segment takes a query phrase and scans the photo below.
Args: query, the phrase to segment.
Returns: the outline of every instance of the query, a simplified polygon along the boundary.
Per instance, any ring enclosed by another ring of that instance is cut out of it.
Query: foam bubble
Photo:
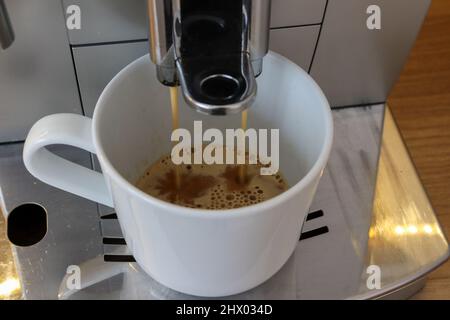
[[[162,200],[187,207],[199,209],[207,209],[211,210],[237,208],[259,203],[275,196],[287,189],[281,174],[270,176],[259,176],[259,169],[261,165],[251,165],[247,167],[247,174],[249,178],[243,186],[236,185],[233,174],[225,176],[226,170],[231,168],[225,165],[216,165],[212,166],[204,165],[183,165],[179,167],[182,169],[182,181],[189,181],[189,175],[198,175],[209,176],[215,179],[215,184],[207,189],[200,195],[196,195],[195,198],[189,198],[189,194],[198,194],[190,190],[198,190],[195,184],[188,185],[184,191],[179,191],[175,187],[173,179],[173,173],[176,167],[171,160],[170,155],[167,155],[156,162],[146,171],[136,185],[142,190]],[[160,183],[164,183],[163,188]]]

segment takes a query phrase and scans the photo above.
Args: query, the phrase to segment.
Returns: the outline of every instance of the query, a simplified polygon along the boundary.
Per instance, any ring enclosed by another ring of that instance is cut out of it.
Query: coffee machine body
[[[15,34],[15,42],[3,41],[11,44],[9,48],[0,51],[0,113],[2,120],[0,131],[0,142],[23,141],[31,125],[41,117],[57,112],[73,112],[92,116],[97,101],[102,90],[117,72],[137,58],[150,52],[153,60],[160,70],[159,79],[167,85],[179,83],[176,67],[173,36],[174,8],[182,15],[183,4],[190,0],[130,0],[125,2],[120,0],[40,0],[39,4],[29,3],[25,0],[3,0],[8,28],[1,27],[5,40]],[[344,0],[340,1],[314,0],[271,0],[257,0],[249,2],[243,1],[242,13],[251,10],[246,38],[248,43],[242,46],[249,55],[255,77],[263,70],[261,61],[268,49],[282,54],[300,66],[314,78],[325,93],[332,107],[354,106],[384,102],[401,70],[426,14],[430,1],[414,0],[379,1],[381,29],[369,29],[366,23],[374,18],[368,10],[373,4],[370,0]],[[187,26],[198,18],[198,14],[187,20]],[[148,42],[150,36],[150,50]]]
[[[383,123],[387,97],[406,60],[428,10],[430,0],[271,0],[270,15],[264,10],[269,7],[268,1],[254,0],[249,8],[249,1],[242,1],[241,13],[246,12],[247,29],[238,23],[245,35],[230,54],[244,56],[245,76],[264,74],[264,57],[268,48],[285,56],[309,73],[324,91],[333,110],[335,133],[334,147],[303,228],[295,252],[283,268],[265,284],[236,298],[303,299],[371,298],[385,296],[406,297],[423,285],[425,276],[449,256],[448,246],[420,184],[416,181],[419,193],[397,188],[402,179],[416,177],[413,169],[407,175],[408,156],[400,152],[401,140],[393,127]],[[14,247],[14,259],[5,262],[20,271],[20,276],[11,274],[12,283],[20,283],[26,299],[56,299],[64,275],[72,276],[70,267],[79,266],[84,279],[104,281],[77,293],[77,298],[110,298],[153,299],[188,298],[157,283],[134,263],[132,244],[126,245],[114,209],[87,201],[39,182],[28,173],[22,161],[23,142],[31,126],[40,118],[55,113],[74,113],[91,117],[101,93],[114,76],[133,61],[149,54],[149,29],[150,33],[150,53],[159,73],[155,86],[169,97],[169,93],[163,85],[183,85],[180,74],[196,65],[190,63],[201,49],[190,44],[191,51],[183,51],[184,41],[199,40],[174,37],[173,30],[178,17],[180,30],[202,27],[196,7],[182,6],[190,0],[126,0],[3,0],[0,15],[1,42],[6,49],[0,50],[0,208],[5,217],[25,203],[36,203],[48,213],[49,232],[39,244],[28,248]],[[59,146],[52,150],[82,166],[100,170],[96,156],[84,151]],[[382,289],[367,288],[366,283],[374,264],[382,270]],[[374,211],[373,198],[376,180],[384,182],[382,191],[390,193],[391,199],[377,197]],[[385,129],[398,143],[391,149],[382,142]],[[220,31],[221,20],[210,14],[207,20],[214,26],[206,31]],[[380,148],[386,152],[394,149],[388,161],[378,161]],[[214,49],[199,41],[200,48]],[[401,170],[391,164],[400,160]],[[215,121],[222,121],[223,117],[207,117]],[[386,178],[386,173],[393,173],[394,178]],[[150,100],[148,112],[156,101]]]

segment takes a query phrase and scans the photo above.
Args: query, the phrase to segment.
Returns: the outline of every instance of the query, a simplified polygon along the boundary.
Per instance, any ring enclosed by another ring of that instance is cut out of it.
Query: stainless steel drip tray
[[[332,153],[294,254],[277,274],[257,288],[226,299],[360,299],[386,297],[407,297],[419,289],[425,275],[449,257],[449,247],[419,180],[388,109],[383,105],[334,110],[335,138]],[[135,262],[122,237],[119,224],[113,212],[97,205],[41,183],[27,173],[21,160],[22,144],[0,145],[0,180],[3,212],[8,212],[18,205],[27,202],[41,203],[48,211],[49,232],[41,243],[29,248],[14,248],[14,255],[22,286],[23,297],[29,299],[56,299],[68,267],[74,265],[80,267],[82,285],[105,279],[97,284],[73,293],[67,290],[64,298],[83,299],[195,299],[162,286],[145,274]],[[85,152],[61,147],[62,154],[84,165],[91,166],[90,156]],[[380,287],[373,280],[374,270],[379,273]]]

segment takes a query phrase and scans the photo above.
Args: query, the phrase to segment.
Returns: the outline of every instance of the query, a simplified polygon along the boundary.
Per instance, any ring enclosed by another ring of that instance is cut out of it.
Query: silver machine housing
[[[255,77],[262,73],[264,56],[268,53],[270,22],[271,0],[213,0],[199,2],[188,0],[148,0],[150,55],[157,68],[158,81],[167,86],[181,86],[184,98],[191,107],[203,113],[217,115],[222,115],[240,112],[251,106],[257,91]]]

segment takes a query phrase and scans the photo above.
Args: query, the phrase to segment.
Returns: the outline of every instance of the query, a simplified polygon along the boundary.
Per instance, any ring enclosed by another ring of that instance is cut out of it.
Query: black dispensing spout
[[[268,43],[270,12],[270,0],[148,0],[149,6],[152,59],[158,67],[158,78],[165,85],[181,85],[183,95],[187,103],[199,112],[215,115],[222,115],[240,112],[251,106],[257,92],[256,78],[262,71],[262,61],[268,50]]]

